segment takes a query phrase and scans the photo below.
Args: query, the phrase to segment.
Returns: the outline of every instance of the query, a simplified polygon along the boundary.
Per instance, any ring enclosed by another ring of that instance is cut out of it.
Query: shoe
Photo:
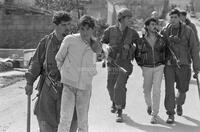
[[[120,109],[117,111],[117,115],[116,122],[120,122],[119,123],[123,122],[122,111],[122,109]]]
[[[152,110],[151,106],[148,106],[147,108],[147,112],[150,116],[152,112]]]
[[[181,105],[177,105],[177,107],[176,111],[178,116],[182,116],[183,112],[182,106]]]
[[[157,124],[158,120],[156,115],[154,116],[152,116],[150,123],[153,124]]]
[[[169,115],[168,119],[167,119],[166,123],[171,124],[175,123],[174,122],[174,115]]]
[[[113,103],[111,107],[111,113],[116,113],[117,109],[114,102]]]

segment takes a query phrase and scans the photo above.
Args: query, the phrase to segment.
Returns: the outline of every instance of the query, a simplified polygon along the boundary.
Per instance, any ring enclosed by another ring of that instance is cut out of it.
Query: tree
[[[49,10],[56,10],[54,11],[63,10],[68,11],[68,12],[76,8],[77,8],[77,1],[75,0],[36,0],[36,6],[41,7],[39,8],[43,8]]]
[[[163,7],[163,9],[160,17],[161,19],[165,19],[166,16],[168,12],[169,8],[169,0],[164,0]]]

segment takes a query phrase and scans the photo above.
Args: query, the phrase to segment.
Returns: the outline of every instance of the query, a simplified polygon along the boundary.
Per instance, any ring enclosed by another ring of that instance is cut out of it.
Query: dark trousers
[[[57,132],[58,128],[58,127],[53,126],[46,121],[42,121],[38,119],[38,122],[40,131],[38,132]],[[76,132],[77,130],[77,115],[75,110],[74,113],[71,125],[70,130],[70,132]]]
[[[166,65],[164,69],[165,83],[165,98],[164,102],[165,108],[167,112],[168,115],[171,115],[175,114],[175,111],[174,111],[176,103],[178,105],[183,105],[185,101],[186,96],[186,92],[187,92],[189,88],[189,84],[191,76],[191,69],[189,65],[181,65],[179,69],[176,65]],[[175,92],[174,85],[176,81],[176,87],[178,91],[176,98],[175,96]]]
[[[110,66],[108,68],[107,86],[107,87],[110,97],[111,101],[114,102],[118,109],[124,109],[126,104],[126,93],[127,89],[126,87],[127,81],[129,77],[129,76],[132,72],[132,66],[131,62],[125,62],[127,61],[119,63],[120,66],[124,68],[124,69],[128,71],[125,74],[124,72],[119,70],[119,68]]]

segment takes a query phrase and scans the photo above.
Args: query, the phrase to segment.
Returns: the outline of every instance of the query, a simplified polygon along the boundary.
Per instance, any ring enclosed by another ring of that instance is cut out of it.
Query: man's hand
[[[193,78],[197,79],[198,77],[198,72],[195,72],[194,76],[193,74]]]
[[[107,59],[109,54],[111,51],[111,47],[106,44],[103,44],[102,47],[104,56],[103,54],[103,58]]]
[[[33,86],[27,84],[25,87],[26,95],[31,95],[33,91]]]

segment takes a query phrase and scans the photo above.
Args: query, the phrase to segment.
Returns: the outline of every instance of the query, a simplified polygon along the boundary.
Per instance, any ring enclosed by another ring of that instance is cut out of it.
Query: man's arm
[[[193,30],[196,38],[199,44],[198,32],[195,25],[192,23],[191,22],[191,27]]]
[[[67,55],[70,41],[71,41],[69,37],[70,36],[66,36],[62,42],[61,46],[60,46],[59,50],[56,55],[55,59],[57,64],[58,69],[61,70],[61,68]]]
[[[133,34],[132,39],[133,37],[133,43],[135,43],[137,45],[140,37],[139,36],[138,32],[134,30],[133,29]]]
[[[200,70],[200,58],[198,44],[197,40],[194,33],[192,29],[189,29],[189,43],[190,53],[193,63],[193,68],[195,73],[199,72]]]
[[[27,80],[27,84],[32,86],[35,81],[37,78],[41,73],[43,69],[43,63],[45,59],[45,50],[46,52],[45,46],[47,39],[48,36],[47,36],[43,38],[39,43],[37,47],[34,55],[31,60],[28,70],[25,74],[26,80]]]

